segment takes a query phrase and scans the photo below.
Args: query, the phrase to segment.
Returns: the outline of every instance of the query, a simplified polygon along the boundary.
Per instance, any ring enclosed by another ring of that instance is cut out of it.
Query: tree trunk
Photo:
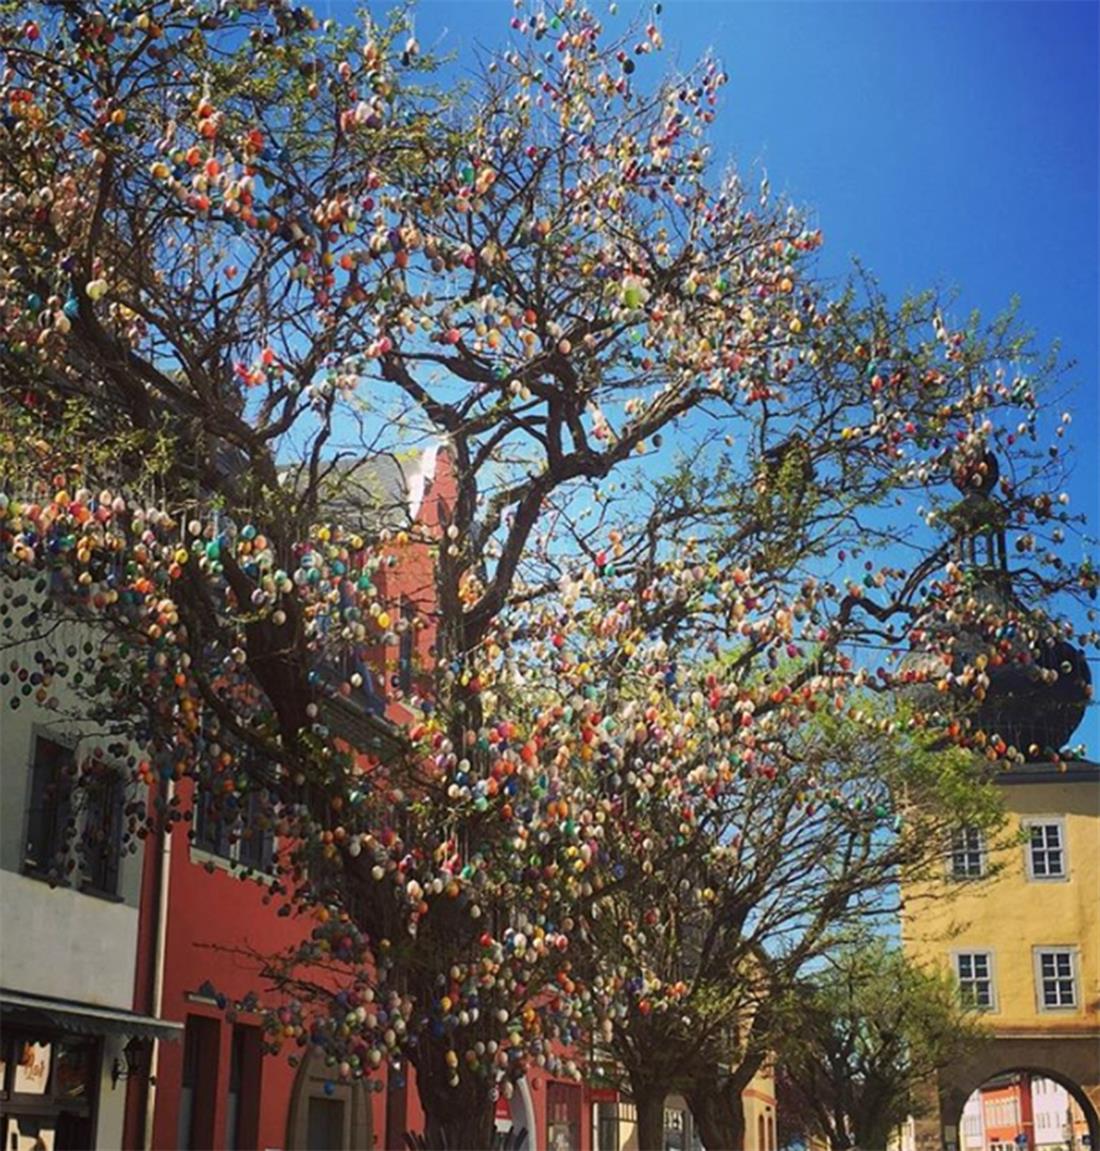
[[[444,1042],[424,1036],[419,1043],[416,1057],[417,1087],[420,1101],[425,1117],[424,1137],[429,1151],[490,1151],[494,1128],[495,1104],[491,1094],[491,1085],[486,1078],[466,1067],[460,1068],[458,1084],[452,1086],[449,1080],[450,1073],[445,1061],[448,1048]]]
[[[741,1093],[749,1085],[765,1060],[761,1054],[755,1052],[743,1056],[741,1062],[724,1072],[717,1063],[698,1064],[694,1067],[689,1088],[685,1094],[706,1151],[743,1151],[746,1145],[746,1127]]]
[[[708,1151],[742,1151],[745,1146],[745,1121],[740,1096],[727,1081],[721,1085],[712,1079],[708,1081],[702,1080],[685,1095],[702,1142]]]
[[[486,1104],[467,1109],[460,1103],[449,1101],[444,1113],[426,1114],[425,1119],[427,1147],[433,1151],[490,1151],[494,1127],[494,1106],[486,1095]]]
[[[656,1083],[632,1074],[629,1075],[631,1095],[636,1111],[638,1151],[664,1151],[664,1106],[668,1091],[667,1085]]]
[[[857,1115],[854,1127],[854,1146],[860,1151],[882,1151],[886,1148],[894,1125],[888,1120],[884,1120],[877,1116],[862,1117]]]

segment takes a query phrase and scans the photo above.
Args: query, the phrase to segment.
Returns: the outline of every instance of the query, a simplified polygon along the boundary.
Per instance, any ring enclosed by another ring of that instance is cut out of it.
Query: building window
[[[1073,1009],[1077,1006],[1075,960],[1075,953],[1071,947],[1040,949],[1036,951],[1037,978],[1039,1006],[1041,1010],[1060,1010]]]
[[[72,788],[75,771],[73,750],[47,738],[37,736],[35,740],[30,783],[30,798],[23,866],[26,872],[34,875],[61,874],[68,845],[72,812]]]
[[[600,1102],[597,1107],[597,1136],[596,1145],[597,1151],[619,1151],[619,1105],[616,1103]]]
[[[1060,819],[1031,822],[1027,825],[1028,835],[1028,874],[1030,879],[1063,879],[1067,876],[1066,865],[1064,824]]]
[[[955,830],[952,836],[951,853],[951,876],[956,879],[980,878],[984,873],[984,844],[981,829],[973,827],[962,827]]]
[[[547,1086],[547,1132],[546,1143],[547,1151],[574,1151],[580,1144],[581,1099],[579,1086],[551,1081]]]
[[[53,882],[70,882],[70,871],[79,863],[82,888],[110,895],[118,894],[124,811],[124,778],[114,766],[94,759],[78,774],[73,750],[49,738],[40,736],[35,739],[30,782],[30,794],[23,868],[27,874],[47,877]]]
[[[686,1142],[687,1126],[685,1113],[683,1109],[674,1107],[664,1107],[664,1151],[686,1151],[687,1146]]]
[[[264,792],[228,793],[219,795],[209,787],[197,787],[193,819],[194,843],[199,849],[237,863],[248,869],[264,873],[272,873],[274,858],[274,837],[270,819],[270,804]]]
[[[262,1048],[259,1027],[237,1024],[232,1029],[227,1100],[225,1147],[229,1150],[257,1146]]]
[[[231,1041],[226,1113],[226,1131],[225,1146],[228,1151],[233,1151],[241,1146],[239,1128],[241,1114],[240,1110],[242,1070],[244,1058],[243,1046],[244,1032],[242,1028],[234,1026]]]
[[[213,1145],[213,1120],[218,1074],[219,1025],[217,1020],[188,1014],[185,1024],[177,1137],[177,1147],[184,1149],[206,1148]]]
[[[238,861],[244,866],[258,872],[269,873],[273,870],[274,852],[274,837],[270,817],[270,802],[265,793],[250,792],[243,806],[243,817],[236,844]]]
[[[82,785],[84,792],[84,818],[81,831],[81,854],[86,884],[92,890],[112,895],[118,894],[124,798],[123,779],[113,767],[100,764],[91,769]]]
[[[209,853],[230,858],[231,846],[229,832],[230,821],[225,818],[226,809],[229,805],[228,799],[219,797],[213,794],[211,785],[195,783],[193,806],[193,838],[195,846]]]
[[[991,953],[987,952],[956,953],[955,961],[961,1001],[966,1005],[982,1010],[993,1010],[995,1005]]]

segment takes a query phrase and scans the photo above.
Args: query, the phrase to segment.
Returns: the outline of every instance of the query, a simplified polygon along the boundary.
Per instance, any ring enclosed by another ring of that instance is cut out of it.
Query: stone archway
[[[328,1146],[334,1151],[370,1151],[374,1147],[371,1095],[374,1082],[359,1080],[343,1083],[334,1083],[323,1056],[314,1048],[303,1057],[294,1081],[288,1116],[286,1143],[287,1151],[298,1151],[315,1146]]]
[[[1086,1118],[1092,1149],[1100,1148],[1100,1045],[1094,1035],[1077,1038],[1000,1038],[978,1045],[967,1055],[941,1072],[939,1079],[939,1113],[944,1147],[957,1148],[961,1145],[959,1130],[963,1110],[970,1095],[985,1083],[999,1075],[1011,1072],[1025,1072],[1052,1080],[1065,1088],[1080,1106]]]

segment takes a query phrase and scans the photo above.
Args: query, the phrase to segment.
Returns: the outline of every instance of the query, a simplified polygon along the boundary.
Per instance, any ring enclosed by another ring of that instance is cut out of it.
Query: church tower
[[[966,708],[972,729],[984,732],[998,752],[1015,748],[1015,758],[1035,763],[1056,758],[1083,718],[1092,693],[1091,676],[1085,653],[1066,639],[1047,615],[1023,602],[1009,565],[1007,543],[1008,511],[994,493],[1000,476],[996,457],[990,451],[954,477],[962,496],[943,516],[952,534],[946,577],[937,583],[932,601],[911,629],[911,650],[901,662],[898,680],[912,686],[915,705],[927,711],[940,710],[946,698]]]

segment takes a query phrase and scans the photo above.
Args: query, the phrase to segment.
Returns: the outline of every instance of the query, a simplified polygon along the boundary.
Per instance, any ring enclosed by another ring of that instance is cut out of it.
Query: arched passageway
[[[944,1146],[964,1151],[967,1145],[960,1132],[964,1110],[971,1095],[990,1082],[1008,1085],[1012,1079],[1043,1079],[1061,1086],[1081,1109],[1087,1129],[1088,1143],[1077,1139],[1077,1150],[1100,1148],[1100,1047],[1090,1035],[1079,1039],[998,1039],[978,1046],[962,1060],[941,1072],[939,1083],[939,1115]],[[1031,1135],[1027,1146],[1034,1148],[1037,1144]],[[989,1141],[982,1151],[988,1151]]]
[[[1081,1151],[1091,1145],[1090,1114],[1096,1119],[1092,1106],[1078,1085],[1052,1077],[1040,1069],[1022,1068],[1008,1071],[980,1085],[968,1098],[958,1124],[958,1151]]]

